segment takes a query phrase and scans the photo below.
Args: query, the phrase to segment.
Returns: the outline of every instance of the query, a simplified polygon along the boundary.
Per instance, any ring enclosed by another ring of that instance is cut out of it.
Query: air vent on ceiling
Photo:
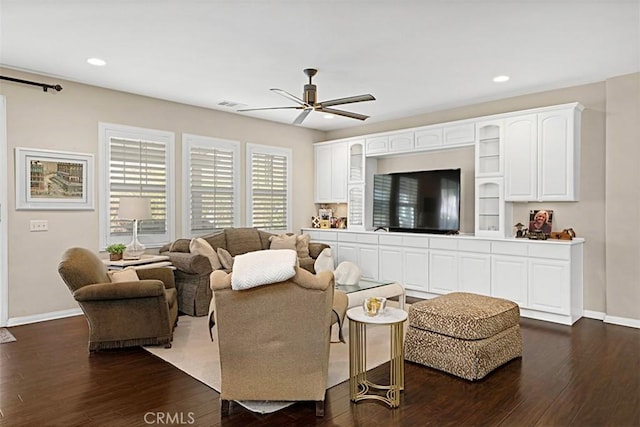
[[[248,105],[237,102],[225,100],[222,101],[217,104],[221,106],[234,109],[247,107],[246,106]]]

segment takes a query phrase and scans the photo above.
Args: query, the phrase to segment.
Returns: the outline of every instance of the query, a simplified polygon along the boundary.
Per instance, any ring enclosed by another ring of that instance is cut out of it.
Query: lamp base
[[[127,245],[122,257],[126,260],[139,260],[147,248],[143,244],[139,242],[138,237],[138,227],[137,220],[133,220],[133,240]]]

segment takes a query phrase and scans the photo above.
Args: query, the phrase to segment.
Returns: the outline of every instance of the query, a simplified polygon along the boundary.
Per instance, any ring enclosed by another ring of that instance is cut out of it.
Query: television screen
[[[374,175],[373,202],[373,228],[382,227],[387,228],[391,231],[425,232],[432,233],[445,233],[459,230],[460,224],[460,169],[425,171]]]

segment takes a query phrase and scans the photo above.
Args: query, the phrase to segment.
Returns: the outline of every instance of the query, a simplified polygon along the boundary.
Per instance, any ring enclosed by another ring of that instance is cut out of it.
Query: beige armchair
[[[326,272],[315,275],[297,266],[295,276],[283,282],[237,291],[231,289],[231,274],[216,270],[211,276],[211,287],[213,294],[210,317],[215,323],[219,341],[221,376],[221,393],[220,398],[222,415],[228,415],[230,400],[304,401],[316,401],[316,416],[324,416],[324,400],[326,391],[332,323],[343,318],[347,305],[347,295],[338,291],[334,300],[334,281],[332,272]]]
[[[164,345],[170,348],[174,326],[177,322],[177,294],[174,283],[173,273],[170,269],[160,268],[140,269],[136,271],[140,281],[111,283],[104,263],[92,252],[83,248],[71,248],[64,253],[58,268],[59,273],[83,311],[89,324],[89,351],[144,345]]]

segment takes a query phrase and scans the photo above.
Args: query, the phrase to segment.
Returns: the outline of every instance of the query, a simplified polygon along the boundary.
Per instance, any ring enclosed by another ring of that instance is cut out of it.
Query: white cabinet
[[[436,249],[429,250],[429,273],[428,277],[429,287],[429,291],[438,294],[444,294],[456,291],[458,290],[458,257],[456,252]]]
[[[504,120],[498,118],[497,120],[485,121],[476,123],[475,167],[476,173],[476,177],[492,177],[496,176],[503,177],[504,138],[503,132],[504,128]]]
[[[443,143],[443,128],[440,126],[428,126],[423,128],[417,129],[415,132],[415,143],[414,145],[416,149],[436,149],[441,147]]]
[[[366,164],[364,140],[348,141],[348,184],[359,184],[365,182],[365,172],[366,174],[365,164]]]
[[[459,291],[468,292],[485,295],[491,295],[491,267],[490,242],[483,240],[460,240],[458,247],[458,287]]]
[[[365,230],[365,184],[357,184],[355,185],[350,185],[348,191],[348,215],[347,226],[349,229],[360,230]]]
[[[475,122],[467,122],[461,123],[451,124],[443,127],[443,146],[457,146],[474,144],[475,140]]]
[[[327,143],[319,144],[314,146],[315,161],[315,203],[343,203],[347,202],[347,183],[348,161],[348,142],[340,142],[338,143]]]
[[[363,278],[402,283],[410,296],[428,298],[456,291],[472,292],[511,300],[520,305],[521,316],[571,325],[583,315],[583,252],[584,240],[579,238],[572,241],[530,241],[526,239],[482,238],[459,236],[443,236],[406,233],[382,233],[303,229],[311,235],[312,241],[328,242],[333,245],[335,262],[350,261],[360,266]]]
[[[505,118],[504,148],[505,166],[505,201],[577,201],[579,196],[580,134],[581,112],[583,108],[580,104],[574,103],[539,110],[534,113],[514,116]]]
[[[370,155],[396,153],[408,152],[414,149],[414,131],[405,132],[381,135],[369,138],[366,138],[365,142],[366,146],[366,154]]]
[[[475,233],[477,236],[496,237],[505,237],[509,226],[508,221],[511,221],[508,217],[503,195],[503,178],[476,178],[475,199]]]

